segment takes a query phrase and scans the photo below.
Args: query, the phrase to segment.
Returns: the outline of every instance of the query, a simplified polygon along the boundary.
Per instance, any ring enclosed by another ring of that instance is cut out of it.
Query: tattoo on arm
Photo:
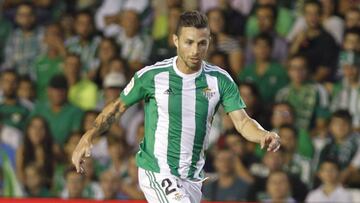
[[[99,134],[103,133],[109,129],[113,122],[115,122],[117,115],[120,115],[120,110],[119,103],[113,103],[109,105],[111,106],[106,107],[102,113],[98,116],[93,124],[93,129],[94,127]]]

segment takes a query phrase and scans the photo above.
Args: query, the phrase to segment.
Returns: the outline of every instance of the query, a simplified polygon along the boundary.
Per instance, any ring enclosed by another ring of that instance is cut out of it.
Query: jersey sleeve
[[[220,81],[221,102],[222,106],[223,106],[226,113],[228,113],[232,111],[245,108],[246,106],[242,98],[241,97],[237,86],[233,80],[226,77]]]
[[[133,105],[133,104],[138,102],[144,98],[145,93],[145,89],[143,88],[143,84],[140,78],[139,79],[136,72],[135,75],[133,77],[121,93],[120,96],[120,98],[124,103],[127,107]]]

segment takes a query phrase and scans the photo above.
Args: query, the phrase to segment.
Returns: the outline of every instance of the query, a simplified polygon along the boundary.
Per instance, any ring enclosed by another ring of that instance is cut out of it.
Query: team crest
[[[215,92],[211,89],[207,87],[203,89],[203,94],[209,101],[215,94]]]

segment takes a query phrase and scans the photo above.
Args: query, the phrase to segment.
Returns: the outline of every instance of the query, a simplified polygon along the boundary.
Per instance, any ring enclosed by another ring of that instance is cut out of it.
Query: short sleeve
[[[121,93],[120,95],[120,99],[124,102],[126,106],[130,106],[138,102],[143,99],[145,94],[141,79],[139,79],[136,73],[133,77]]]
[[[246,106],[243,100],[240,95],[238,88],[234,81],[226,77],[220,81],[221,105],[222,104],[223,106],[226,113],[228,113],[232,111],[245,108]]]

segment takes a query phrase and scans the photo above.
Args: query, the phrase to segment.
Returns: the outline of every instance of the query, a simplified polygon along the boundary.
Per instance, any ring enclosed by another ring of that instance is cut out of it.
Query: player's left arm
[[[280,137],[274,132],[270,132],[266,130],[255,120],[249,117],[244,109],[240,109],[229,112],[230,117],[237,131],[242,135],[248,140],[256,143],[260,143],[262,149],[267,146],[267,151],[273,151],[273,152],[277,151],[280,147]]]

